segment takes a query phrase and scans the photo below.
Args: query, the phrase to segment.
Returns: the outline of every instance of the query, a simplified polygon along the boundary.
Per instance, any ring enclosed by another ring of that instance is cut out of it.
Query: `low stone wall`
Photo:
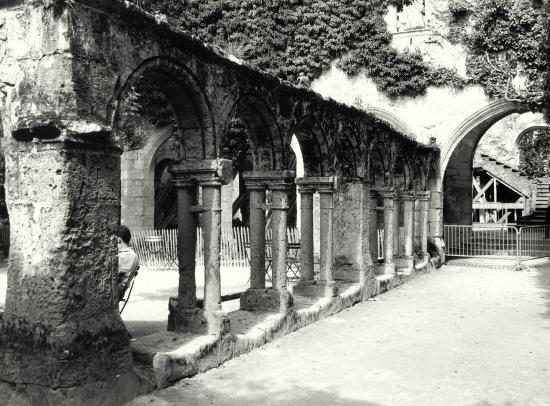
[[[153,366],[156,382],[158,388],[166,387],[176,381],[216,367],[233,358],[237,357],[276,339],[324,318],[328,317],[356,304],[394,288],[414,278],[416,273],[428,272],[438,267],[441,263],[437,257],[418,265],[411,273],[379,276],[365,284],[355,284],[342,291],[338,296],[320,299],[313,305],[303,310],[292,310],[286,314],[272,314],[246,334],[224,334],[198,337],[189,343],[173,351],[156,353],[153,357]]]

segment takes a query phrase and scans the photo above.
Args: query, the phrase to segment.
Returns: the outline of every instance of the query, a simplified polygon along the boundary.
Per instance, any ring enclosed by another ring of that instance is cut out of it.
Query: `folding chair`
[[[134,286],[135,278],[138,275],[139,265],[135,270],[131,272],[126,283],[122,287],[119,293],[119,303],[121,302],[123,303],[122,307],[119,312],[121,315],[130,298],[133,287]]]
[[[287,245],[287,255],[286,259],[287,275],[287,279],[291,281],[294,280],[299,280],[301,276],[301,265],[299,252],[300,250],[300,243],[292,243],[288,242]]]
[[[267,249],[268,247],[266,242],[265,264],[265,271],[266,281],[272,282],[272,278],[271,274],[272,266],[271,249]],[[250,248],[251,244],[249,242],[245,242],[244,245],[245,251],[245,255],[248,262],[250,265]],[[250,278],[249,277],[248,282],[250,282]]]

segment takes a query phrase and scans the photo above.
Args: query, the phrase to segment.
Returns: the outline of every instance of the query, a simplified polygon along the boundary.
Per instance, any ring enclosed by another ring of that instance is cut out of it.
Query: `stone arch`
[[[393,113],[387,110],[371,106],[366,107],[366,111],[387,124],[393,129],[398,132],[412,139],[416,139],[414,132],[403,120]]]
[[[351,125],[345,125],[338,133],[335,144],[336,160],[336,165],[340,168],[340,172],[345,176],[351,178],[357,178],[362,176],[362,170],[360,167],[361,162],[360,159],[360,151],[358,133]]]
[[[371,184],[377,187],[382,187],[390,185],[390,173],[391,163],[389,158],[390,154],[389,148],[382,143],[374,143],[371,148],[369,163],[369,177]]]
[[[138,148],[126,148],[121,158],[121,222],[134,230],[155,228],[155,155],[172,137],[176,137],[179,147],[174,150],[174,160],[181,159],[197,160],[217,157],[217,142],[211,106],[201,84],[191,71],[175,60],[164,58],[153,58],[143,61],[127,78],[123,85],[116,91],[112,119],[115,136],[119,132],[125,103],[135,87],[142,81],[146,82],[164,96],[171,109],[177,132],[172,125],[157,127],[147,120],[140,123],[142,130],[142,141]]]
[[[527,134],[533,131],[538,130],[549,130],[550,126],[547,124],[542,124],[538,125],[532,125],[522,130],[518,135],[515,142],[516,146],[518,146],[523,137]]]
[[[300,145],[304,164],[304,176],[321,176],[327,173],[327,163],[328,149],[325,134],[321,126],[318,121],[311,117],[304,117],[291,127],[291,134],[295,135]]]
[[[142,62],[128,77],[125,82],[117,91],[115,95],[115,103],[112,117],[113,127],[116,131],[119,126],[121,115],[125,100],[131,90],[141,81],[148,81],[163,94],[172,108],[178,126],[184,134],[181,140],[183,147],[183,159],[194,159],[217,158],[217,141],[211,105],[200,82],[188,68],[172,59],[156,57]]]
[[[451,224],[472,224],[472,196],[471,175],[473,159],[476,148],[480,140],[489,128],[498,121],[507,116],[514,113],[524,112],[528,109],[523,105],[507,101],[501,100],[492,103],[473,114],[461,123],[454,131],[446,145],[442,148],[441,165],[441,170],[444,175],[443,179],[444,201],[444,222]]]
[[[246,126],[253,157],[253,166],[254,170],[274,170],[283,169],[286,164],[284,137],[275,115],[267,102],[257,94],[248,93],[240,96],[231,109],[231,111],[223,127],[225,133],[232,118],[237,116],[244,122]]]
[[[410,165],[407,159],[400,155],[396,157],[393,174],[394,182],[394,186],[396,191],[404,191],[410,189],[411,177]]]

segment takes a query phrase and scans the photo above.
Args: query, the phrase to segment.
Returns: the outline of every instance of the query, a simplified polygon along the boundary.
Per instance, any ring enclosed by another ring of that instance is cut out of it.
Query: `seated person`
[[[134,273],[136,273],[139,267],[139,260],[137,255],[131,247],[130,248],[131,233],[128,227],[122,225],[117,227],[114,233],[117,238],[118,246],[118,280],[117,278],[118,294],[119,300],[122,299],[126,290],[130,276]]]

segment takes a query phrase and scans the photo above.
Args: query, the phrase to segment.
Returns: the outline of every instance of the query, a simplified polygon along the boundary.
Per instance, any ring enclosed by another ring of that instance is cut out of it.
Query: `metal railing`
[[[444,225],[444,238],[446,249],[446,255],[457,257],[516,257],[519,263],[524,259],[550,256],[550,226],[530,226],[520,227],[501,224],[485,224],[481,225]]]
[[[549,256],[550,254],[550,226],[526,226],[519,229],[518,242],[518,257],[520,260],[528,258],[533,258]]]

